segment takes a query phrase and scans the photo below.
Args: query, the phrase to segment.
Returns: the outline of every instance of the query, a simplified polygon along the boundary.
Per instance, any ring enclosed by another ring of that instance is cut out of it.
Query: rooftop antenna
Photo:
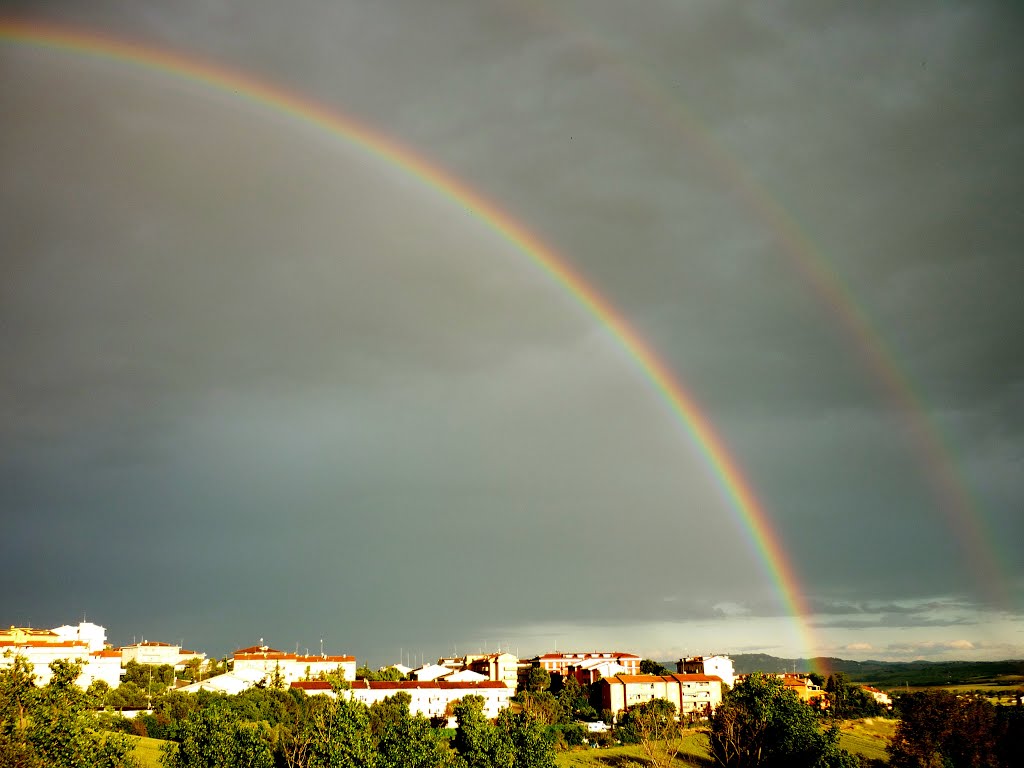
[[[322,657],[324,656],[323,643],[323,639],[321,636],[320,641],[320,653]]]

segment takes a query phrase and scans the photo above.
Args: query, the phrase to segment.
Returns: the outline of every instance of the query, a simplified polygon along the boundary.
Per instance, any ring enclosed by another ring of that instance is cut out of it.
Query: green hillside
[[[1024,688],[1024,660],[986,661],[958,661],[936,662],[929,661],[891,662],[871,660],[865,661],[853,661],[827,657],[819,657],[812,659],[786,659],[763,654],[738,654],[731,657],[738,675],[758,671],[770,673],[821,671],[845,673],[855,682],[886,687],[904,686],[936,686],[995,683],[1006,685],[1020,684]]]

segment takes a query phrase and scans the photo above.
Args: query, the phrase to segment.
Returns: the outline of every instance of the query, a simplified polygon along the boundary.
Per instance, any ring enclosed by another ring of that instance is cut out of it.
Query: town
[[[551,652],[522,660],[508,651],[443,657],[415,668],[397,663],[374,670],[358,666],[354,655],[282,651],[263,643],[238,649],[222,661],[169,642],[143,640],[115,648],[106,642],[106,627],[85,621],[48,629],[12,626],[0,632],[0,670],[11,666],[15,657],[21,657],[33,666],[36,685],[45,685],[50,679],[50,664],[59,659],[76,662],[82,669],[76,683],[84,690],[99,684],[102,689],[117,689],[131,666],[173,670],[168,686],[183,693],[211,692],[233,696],[256,686],[291,687],[313,695],[338,696],[337,680],[345,681],[345,695],[368,706],[401,692],[408,695],[410,713],[454,724],[451,714],[453,704],[469,694],[483,698],[485,715],[493,719],[510,704],[518,689],[529,689],[537,674],[560,682],[571,679],[593,691],[595,710],[610,713],[614,719],[632,707],[657,699],[670,702],[681,716],[705,718],[722,702],[723,692],[737,682],[732,660],[726,655],[708,655],[679,659],[674,674],[663,668],[653,669],[637,654],[618,651]],[[801,701],[820,709],[828,708],[828,693],[805,673],[778,674],[787,690],[793,691]],[[888,694],[870,686],[866,690],[884,707],[892,706]],[[118,708],[125,712],[148,711],[137,697]],[[163,674],[156,678],[163,691]]]
[[[1024,737],[1024,690],[1012,691],[1011,707],[988,701],[977,691],[888,692],[851,682],[844,673],[790,672],[737,671],[731,656],[714,653],[679,658],[673,666],[622,650],[554,650],[523,659],[501,647],[489,653],[443,656],[415,667],[397,663],[372,668],[349,653],[280,650],[261,639],[218,659],[176,643],[142,638],[117,648],[107,641],[106,627],[85,620],[52,628],[16,627],[0,630],[0,765],[24,768],[108,766],[114,768],[321,768],[328,766],[428,768],[564,768],[577,765],[719,766],[729,768],[781,765],[803,768],[864,768],[931,765],[933,756],[967,756],[948,765],[1019,766]],[[923,753],[929,762],[912,762]]]

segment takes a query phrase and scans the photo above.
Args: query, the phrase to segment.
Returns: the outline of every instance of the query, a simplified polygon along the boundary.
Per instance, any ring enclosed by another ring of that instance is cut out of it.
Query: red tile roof
[[[291,661],[308,664],[326,662],[336,664],[352,662],[356,660],[354,656],[342,655],[329,656],[313,655],[298,655],[270,649],[266,651],[253,651],[249,649],[234,651],[233,660],[268,660]]]
[[[580,653],[548,653],[537,658],[544,660],[585,660],[605,658],[606,659],[641,659],[636,654],[620,652],[582,652]]]
[[[74,640],[68,640],[56,642],[30,640],[21,642],[11,641],[0,641],[0,646],[17,647],[52,648],[67,648],[72,647],[87,648],[88,644],[82,641]]]
[[[393,690],[397,691],[426,689],[437,690],[465,690],[498,689],[511,690],[505,683],[498,681],[465,682],[439,681],[378,681],[356,680],[351,683],[352,689],[365,690]],[[291,687],[307,690],[330,690],[331,684],[325,681],[297,681],[291,683]]]
[[[673,674],[664,676],[650,675],[620,675],[604,678],[603,681],[613,684],[633,684],[667,682],[722,682],[720,677],[712,675],[688,674]]]
[[[265,653],[272,654],[284,654],[284,652],[279,650],[273,649],[266,646],[252,646],[236,650],[234,653],[235,657],[241,654],[261,654]]]

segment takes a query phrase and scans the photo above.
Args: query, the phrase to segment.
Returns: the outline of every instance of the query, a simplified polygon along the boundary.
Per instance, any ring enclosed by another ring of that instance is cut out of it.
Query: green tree
[[[564,680],[562,688],[557,695],[559,703],[566,714],[566,719],[570,721],[576,719],[591,721],[598,720],[598,714],[591,704],[590,699],[591,692],[588,687],[581,684],[572,676]]]
[[[453,711],[457,721],[457,728],[452,744],[455,750],[468,768],[492,768],[492,760],[498,748],[498,735],[496,730],[483,713],[484,699],[476,695],[466,695],[454,706]]]
[[[86,690],[86,699],[89,707],[93,709],[99,709],[105,706],[107,696],[112,689],[108,683],[100,678],[92,681]]]
[[[145,690],[132,681],[122,682],[117,688],[108,692],[106,699],[106,704],[117,709],[145,709],[150,701]]]
[[[1008,767],[1024,765],[1024,705],[1021,698],[1024,694],[1018,691],[1016,699],[1018,703],[1013,706],[996,706],[995,738],[997,759],[1000,765]]]
[[[666,668],[658,662],[650,659],[642,659],[639,668],[641,674],[652,675],[665,675],[670,674],[668,669]]]
[[[126,664],[122,684],[132,683],[142,690],[147,698],[147,702],[166,691],[174,682],[174,668],[169,664],[157,665],[141,664],[135,661],[130,661]]]
[[[369,708],[369,717],[370,729],[375,739],[380,739],[388,727],[399,722],[409,714],[412,699],[409,694],[401,691],[393,695],[373,704]]]
[[[380,676],[378,672],[365,665],[364,665],[357,668],[355,676],[357,680],[378,681],[380,680]]]
[[[223,703],[217,703],[193,712],[181,726],[176,749],[170,741],[164,746],[161,757],[161,764],[169,768],[273,768],[274,762],[269,742],[258,724],[233,719],[228,708]]]
[[[522,691],[515,696],[515,701],[521,706],[521,711],[526,712],[539,722],[549,726],[569,721],[569,715],[561,705],[559,700],[549,691],[532,692],[528,691]]]
[[[996,738],[996,711],[991,704],[980,698],[956,695],[946,691],[908,694],[899,697],[897,704],[900,721],[889,745],[890,765],[896,768],[987,768],[998,765]]]
[[[51,679],[47,685],[36,690],[31,666],[23,659],[15,658],[11,667],[0,673],[0,764],[7,766],[62,768],[135,768],[131,742],[121,734],[99,734],[91,715],[87,710],[88,698],[76,682],[81,672],[80,664],[58,659],[50,665]]]
[[[183,679],[195,682],[202,680],[203,660],[197,656],[188,660],[185,664],[185,668],[182,673]]]
[[[663,699],[655,699],[632,707],[622,718],[617,734],[624,743],[634,743],[639,745],[650,765],[659,768],[671,766],[683,745],[683,727],[676,715],[676,708],[674,704]]]
[[[0,672],[0,765],[22,768],[35,768],[43,766],[28,738],[28,732],[30,721],[30,712],[34,709],[38,691],[34,683],[33,666],[23,656],[14,656],[10,667]]]
[[[479,696],[471,695],[463,698],[455,707],[455,715],[459,724],[452,745],[467,768],[554,768],[554,749],[553,740],[542,724],[526,712],[513,713],[510,709],[503,710],[499,716],[496,724],[492,724],[483,713],[484,699]]]
[[[300,742],[307,744],[308,760],[305,764],[306,768],[371,768],[376,763],[376,752],[370,727],[369,709],[361,703],[349,700],[347,696],[341,694],[335,698],[320,695],[309,697],[306,715],[299,734]]]
[[[405,679],[404,675],[399,670],[392,666],[390,666],[377,673],[379,680],[393,682],[401,681]]]
[[[499,715],[496,726],[498,734],[496,756],[501,762],[494,765],[507,765],[511,768],[555,768],[555,752],[552,738],[542,724],[525,712],[514,713],[509,709],[504,709]]]
[[[723,703],[712,713],[710,738],[711,754],[716,763],[724,768],[843,768],[860,764],[857,759],[838,747],[838,727],[822,731],[814,712],[791,691],[787,691],[779,678],[755,674],[741,681],[726,694]]]
[[[551,685],[551,676],[548,671],[538,666],[530,668],[527,679],[527,689],[534,692],[547,691]]]
[[[404,691],[370,706],[370,729],[376,741],[377,768],[432,768],[449,765],[451,759],[451,752],[438,733],[422,715],[411,715],[410,710],[411,697]]]

